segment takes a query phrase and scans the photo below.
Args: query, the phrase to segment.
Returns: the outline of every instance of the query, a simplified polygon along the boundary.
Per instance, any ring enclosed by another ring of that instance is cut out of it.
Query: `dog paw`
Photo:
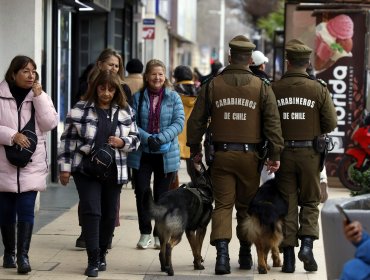
[[[273,267],[281,267],[282,265],[281,261],[277,262],[273,262]]]
[[[206,268],[201,264],[194,264],[194,270],[203,270]]]
[[[264,267],[258,267],[258,273],[261,274],[267,274],[267,269]]]

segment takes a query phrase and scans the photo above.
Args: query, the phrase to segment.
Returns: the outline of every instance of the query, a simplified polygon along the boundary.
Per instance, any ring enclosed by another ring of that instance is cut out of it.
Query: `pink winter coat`
[[[11,93],[7,81],[0,82],[0,179],[0,192],[15,192],[38,191],[42,191],[46,189],[46,178],[48,174],[48,166],[46,136],[47,132],[56,127],[58,123],[58,115],[50,98],[44,91],[38,96],[34,98],[32,89],[27,95],[21,107],[20,116],[21,127],[22,129],[31,117],[31,102],[33,102],[35,108],[36,128],[36,132],[38,139],[37,147],[29,163],[23,168],[19,168],[19,185],[17,181],[17,168],[9,163],[6,157],[5,152],[4,145],[11,145],[12,136],[18,131],[18,114],[16,102]]]

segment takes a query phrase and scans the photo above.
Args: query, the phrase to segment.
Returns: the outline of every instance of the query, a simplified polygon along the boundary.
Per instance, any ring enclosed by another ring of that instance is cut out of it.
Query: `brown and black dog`
[[[166,272],[170,276],[174,275],[171,257],[172,250],[181,240],[183,233],[185,232],[191,247],[194,259],[193,263],[195,270],[203,270],[204,266],[202,265],[203,259],[201,255],[202,244],[206,233],[207,227],[210,221],[213,208],[212,204],[213,200],[211,183],[206,170],[202,167],[202,171],[198,177],[196,182],[182,185],[177,189],[168,191],[162,195],[156,203],[154,202],[151,190],[146,193],[144,197],[144,202],[151,215],[155,220],[157,232],[161,244],[159,256],[161,271]]]
[[[267,264],[267,257],[270,250],[272,255],[273,267],[280,267],[282,264],[279,252],[279,246],[283,238],[282,227],[283,217],[287,214],[288,208],[287,202],[282,198],[280,193],[279,193],[276,179],[271,179],[263,184],[258,190],[249,207],[248,213],[249,217],[242,223],[241,228],[245,239],[255,244],[258,258],[258,272],[265,275],[270,268]]]

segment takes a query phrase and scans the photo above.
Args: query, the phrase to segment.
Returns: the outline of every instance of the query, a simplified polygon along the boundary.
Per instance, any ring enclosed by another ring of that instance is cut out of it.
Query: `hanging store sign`
[[[144,18],[143,21],[143,25],[142,34],[143,39],[148,40],[154,40],[155,38],[155,19],[153,18]]]

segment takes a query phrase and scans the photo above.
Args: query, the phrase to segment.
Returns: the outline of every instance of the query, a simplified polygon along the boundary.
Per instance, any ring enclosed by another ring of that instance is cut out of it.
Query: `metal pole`
[[[220,30],[219,55],[219,60],[223,65],[224,63],[224,39],[225,21],[225,0],[220,0],[221,4],[220,11]]]

